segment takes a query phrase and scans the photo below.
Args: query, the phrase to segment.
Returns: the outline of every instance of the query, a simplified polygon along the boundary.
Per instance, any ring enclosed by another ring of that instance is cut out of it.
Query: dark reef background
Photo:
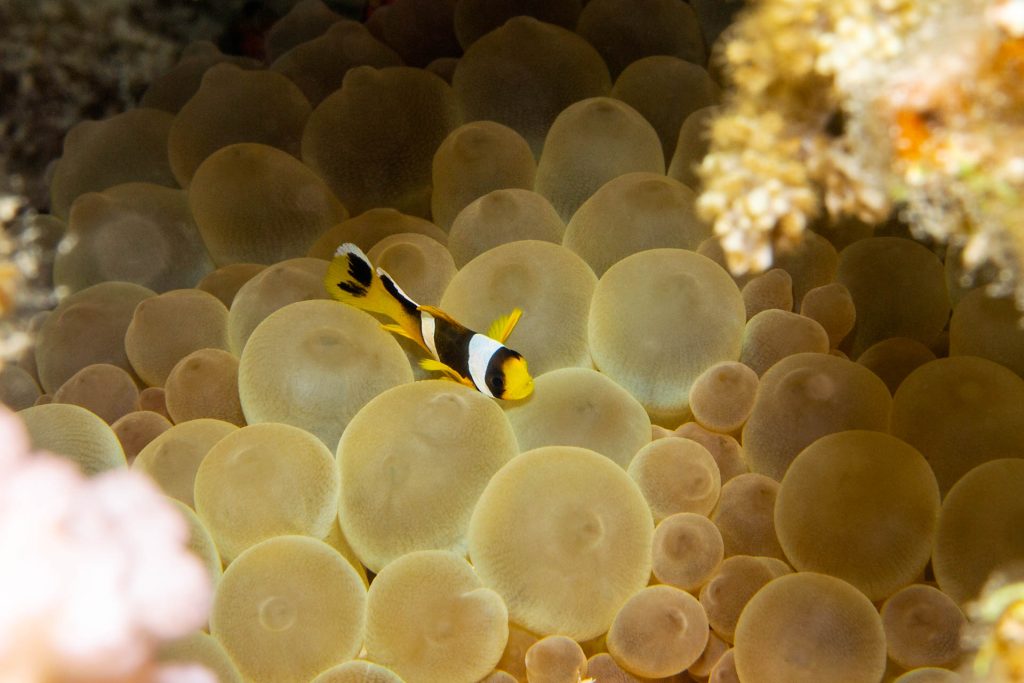
[[[19,210],[48,211],[49,203],[47,168],[60,156],[63,138],[72,125],[87,119],[102,119],[136,106],[149,82],[172,66],[185,46],[197,40],[211,40],[224,53],[262,58],[264,32],[286,12],[291,2],[282,0],[9,0],[0,3],[0,197],[18,197]],[[328,0],[325,4],[338,14],[362,20],[373,3],[365,0]]]

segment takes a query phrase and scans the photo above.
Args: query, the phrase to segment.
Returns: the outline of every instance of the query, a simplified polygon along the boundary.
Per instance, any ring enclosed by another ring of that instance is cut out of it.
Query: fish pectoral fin
[[[381,329],[385,330],[394,334],[411,340],[415,342],[419,343],[419,340],[415,338],[399,325],[397,324],[381,324]]]
[[[434,306],[428,305],[418,305],[418,310],[425,312],[436,318],[444,320],[451,323],[458,324],[449,314]]]
[[[522,315],[523,311],[519,308],[515,308],[510,313],[495,320],[488,329],[487,336],[504,344],[514,329]]]
[[[441,372],[453,380],[461,382],[463,378],[459,373],[449,366],[437,360],[436,359],[422,359],[418,362],[421,368],[429,372]]]
[[[455,381],[473,388],[475,388],[471,381],[461,376],[462,375],[449,366],[435,359],[428,358],[426,359],[421,359],[419,363],[420,367],[425,370],[431,372],[441,372],[445,374],[446,378]]]

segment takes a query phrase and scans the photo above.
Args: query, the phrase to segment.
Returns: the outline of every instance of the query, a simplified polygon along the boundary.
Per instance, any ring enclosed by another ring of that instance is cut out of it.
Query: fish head
[[[533,392],[533,379],[529,372],[526,359],[517,353],[513,353],[506,358],[502,365],[502,373],[504,377],[504,389],[499,398],[506,400],[517,400],[525,398]]]

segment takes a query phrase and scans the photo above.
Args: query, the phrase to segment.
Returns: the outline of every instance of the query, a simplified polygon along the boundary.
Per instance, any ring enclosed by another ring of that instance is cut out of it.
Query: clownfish
[[[325,277],[325,286],[333,298],[366,311],[382,314],[395,323],[381,325],[385,330],[414,341],[433,357],[419,361],[424,370],[441,372],[448,378],[494,398],[516,400],[527,397],[533,391],[533,381],[522,355],[504,345],[523,312],[518,308],[496,320],[486,335],[470,330],[436,307],[416,304],[383,269],[373,267],[366,255],[355,244],[345,243],[338,247]]]

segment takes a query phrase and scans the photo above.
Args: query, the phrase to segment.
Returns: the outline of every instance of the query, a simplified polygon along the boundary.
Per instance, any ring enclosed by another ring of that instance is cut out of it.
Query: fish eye
[[[496,397],[500,397],[504,393],[505,385],[505,377],[499,371],[487,377],[486,381],[491,392]]]
[[[485,382],[490,393],[497,398],[502,398],[510,381],[510,373],[513,381],[517,380],[517,375],[512,371],[513,361],[521,361],[521,357],[516,351],[503,347],[494,353],[488,365],[485,375]]]

